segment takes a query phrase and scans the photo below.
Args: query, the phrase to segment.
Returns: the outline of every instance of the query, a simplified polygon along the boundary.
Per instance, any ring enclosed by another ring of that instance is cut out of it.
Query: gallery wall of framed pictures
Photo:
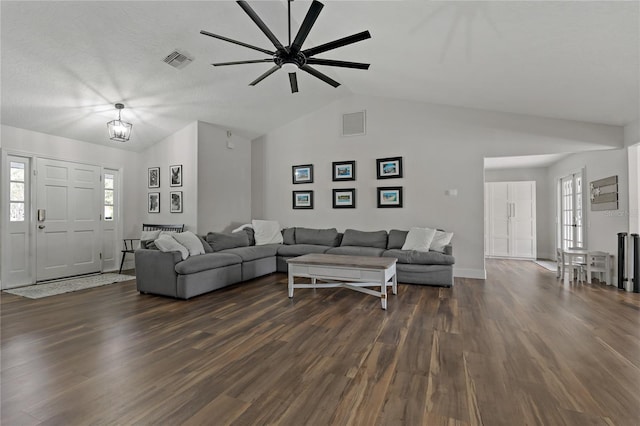
[[[375,164],[376,176],[376,180],[391,179],[400,179],[404,178],[403,169],[403,157],[398,156],[375,159]],[[377,186],[376,190],[377,208],[403,208],[403,186]],[[352,185],[356,178],[356,160],[346,160],[331,162],[331,176],[334,183],[345,181]],[[356,209],[356,187],[344,188],[338,188],[331,189],[332,197],[332,209]],[[313,164],[292,165],[292,184],[314,184]],[[292,195],[292,209],[314,209],[313,190],[293,190]]]
[[[170,165],[168,168],[169,173],[168,177],[169,187],[183,187],[183,180],[182,165]],[[169,191],[169,213],[183,213],[183,191]],[[161,185],[161,167],[148,167],[147,184],[148,189],[160,189]],[[161,191],[148,192],[147,209],[148,213],[160,213],[161,209]]]

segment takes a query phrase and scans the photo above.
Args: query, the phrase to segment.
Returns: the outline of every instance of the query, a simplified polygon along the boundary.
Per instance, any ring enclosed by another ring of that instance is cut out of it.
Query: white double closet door
[[[101,271],[101,211],[102,207],[101,192],[101,168],[96,166],[39,158],[37,162],[37,181],[35,229],[36,237],[36,277],[37,281],[97,272]]]
[[[521,181],[519,182],[497,182],[485,183],[485,251],[487,256],[536,259],[536,181]]]

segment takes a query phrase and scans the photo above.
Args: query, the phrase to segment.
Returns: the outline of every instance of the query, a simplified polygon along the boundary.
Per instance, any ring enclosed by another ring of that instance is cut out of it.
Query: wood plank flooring
[[[138,294],[133,281],[33,301],[4,293],[0,299],[1,318],[0,418],[2,425],[267,425],[624,425],[640,425],[640,296],[597,284],[567,284],[556,280],[555,274],[529,261],[489,260],[487,280],[457,279],[452,289],[399,284],[398,296],[389,296],[387,312],[380,309],[379,299],[345,289],[296,290],[293,302],[287,298],[286,275],[275,274],[185,301]]]

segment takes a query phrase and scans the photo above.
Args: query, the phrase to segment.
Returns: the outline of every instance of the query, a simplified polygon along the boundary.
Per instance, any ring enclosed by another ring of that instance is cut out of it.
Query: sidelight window
[[[10,200],[10,222],[25,222],[25,216],[26,188],[25,182],[25,163],[10,161],[10,189],[9,194]]]

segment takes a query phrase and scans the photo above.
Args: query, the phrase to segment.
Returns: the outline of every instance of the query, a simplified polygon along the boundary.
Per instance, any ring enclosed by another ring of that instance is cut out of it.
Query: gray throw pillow
[[[247,232],[227,233],[223,233],[209,232],[205,238],[213,250],[215,252],[227,249],[250,246]]]
[[[205,253],[212,253],[213,251],[212,247],[209,244],[206,240],[204,236],[198,235],[197,235],[201,242],[205,251]]]
[[[255,245],[255,232],[253,228],[249,227],[243,229],[244,233],[247,235],[250,247]]]
[[[387,232],[384,230],[367,232],[350,229],[346,229],[340,246],[351,246],[372,247],[386,249],[387,245]]]
[[[296,244],[295,237],[295,228],[286,228],[282,230],[283,238],[283,243],[286,245],[292,245]]]
[[[336,228],[324,229],[307,228],[297,227],[295,233],[295,240],[296,244],[309,244],[313,245],[336,246],[338,245],[338,233]]]
[[[393,229],[389,231],[387,249],[401,249],[405,242],[408,231]]]

